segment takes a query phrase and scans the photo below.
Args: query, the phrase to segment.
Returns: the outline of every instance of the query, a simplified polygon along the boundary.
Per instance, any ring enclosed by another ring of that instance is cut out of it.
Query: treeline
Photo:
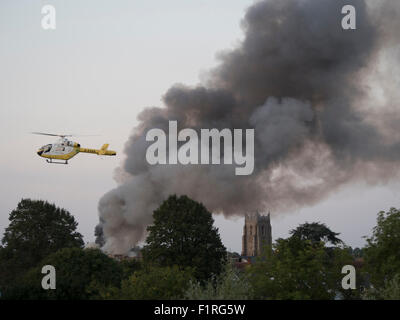
[[[119,261],[97,249],[84,249],[82,235],[76,231],[77,223],[72,215],[67,211],[47,202],[23,199],[10,214],[10,222],[4,233],[0,248],[0,299],[206,299],[400,299],[400,211],[394,208],[378,214],[377,224],[365,247],[353,249],[347,246],[338,238],[339,234],[332,231],[322,223],[305,223],[290,231],[289,238],[276,240],[272,247],[266,247],[264,253],[250,264],[237,261],[238,254],[228,253],[223,245],[211,214],[203,205],[185,196],[170,196],[153,214],[153,225],[148,227],[148,236],[142,252],[143,259],[124,259]],[[56,289],[43,290],[42,285],[43,265],[53,265],[56,271]],[[342,285],[342,268],[346,265],[354,265],[356,272],[356,288],[345,290]],[[96,235],[100,235],[97,227]]]

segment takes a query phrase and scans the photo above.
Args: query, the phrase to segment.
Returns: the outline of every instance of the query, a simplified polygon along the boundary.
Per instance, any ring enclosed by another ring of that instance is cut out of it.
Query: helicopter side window
[[[47,145],[43,147],[43,152],[45,153],[50,151],[51,149],[51,145]]]

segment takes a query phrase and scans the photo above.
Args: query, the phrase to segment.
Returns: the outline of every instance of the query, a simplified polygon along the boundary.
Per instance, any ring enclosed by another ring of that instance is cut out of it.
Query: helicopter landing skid
[[[59,162],[51,160],[53,159],[48,160],[50,159],[46,159],[47,163],[56,164],[66,164],[64,165],[68,164],[68,160],[63,161],[65,162]]]

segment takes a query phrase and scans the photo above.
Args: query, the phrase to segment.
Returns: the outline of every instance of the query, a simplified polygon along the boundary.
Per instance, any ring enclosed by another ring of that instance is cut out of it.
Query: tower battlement
[[[260,221],[270,221],[270,213],[269,211],[267,215],[261,215],[257,210],[256,212],[246,213],[245,216],[245,221],[251,221],[255,222]]]

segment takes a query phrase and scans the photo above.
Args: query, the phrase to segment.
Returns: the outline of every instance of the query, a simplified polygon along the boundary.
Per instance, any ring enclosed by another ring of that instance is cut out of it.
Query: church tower
[[[253,213],[247,214],[245,216],[245,224],[243,229],[242,246],[242,256],[257,256],[261,254],[264,246],[268,245],[272,245],[272,237],[270,219],[270,212],[267,216],[261,215],[257,212]]]

